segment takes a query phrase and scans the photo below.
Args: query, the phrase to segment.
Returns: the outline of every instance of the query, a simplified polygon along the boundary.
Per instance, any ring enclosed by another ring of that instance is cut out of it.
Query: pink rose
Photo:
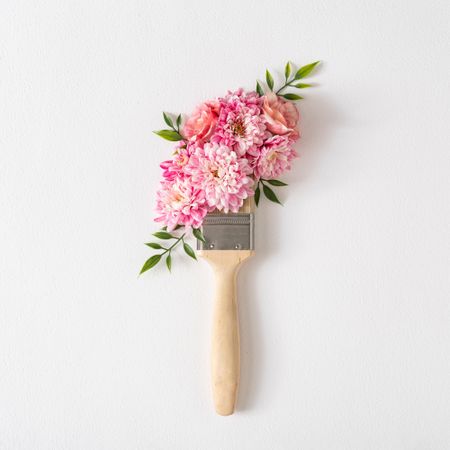
[[[291,139],[295,140],[299,137],[299,133],[295,128],[299,120],[299,112],[293,103],[284,101],[274,93],[270,92],[265,95],[263,106],[263,112],[267,129],[274,134],[279,135],[288,135]]]
[[[206,141],[213,134],[219,115],[219,103],[216,101],[207,101],[196,108],[185,124],[182,131],[183,136],[191,140],[199,140]]]

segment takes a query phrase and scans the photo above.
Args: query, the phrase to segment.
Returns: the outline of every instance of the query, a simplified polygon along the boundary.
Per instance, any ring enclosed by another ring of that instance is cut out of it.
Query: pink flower
[[[296,140],[299,136],[299,132],[295,128],[299,120],[299,112],[293,103],[285,101],[272,92],[270,92],[265,95],[263,106],[262,108],[266,122],[267,129],[276,135],[288,135],[292,140]]]
[[[252,173],[252,170],[248,163],[247,159],[239,157],[236,152],[225,146],[215,143],[207,143],[202,148],[198,147],[191,157],[185,171],[191,175],[191,182],[195,187],[204,191],[209,210],[211,211],[215,209],[222,210],[226,213],[230,212],[237,212],[242,205],[244,199],[253,194],[252,186],[253,181],[248,175]]]
[[[156,210],[159,215],[155,221],[164,223],[169,231],[173,230],[178,224],[196,228],[200,227],[207,212],[207,207],[205,197],[205,193],[201,190],[194,187],[188,179],[176,179],[173,181],[163,181],[160,188],[157,193],[157,205]]]
[[[273,136],[267,140],[262,148],[259,156],[255,161],[255,175],[257,178],[272,179],[276,178],[291,168],[290,164],[291,160],[298,156],[296,152],[292,147],[289,138],[286,136]]]
[[[191,140],[200,140],[205,141],[209,139],[215,128],[219,114],[219,103],[216,101],[207,101],[196,108],[185,124],[182,131],[183,136]]]
[[[180,141],[174,151],[172,159],[164,161],[159,165],[163,170],[163,179],[172,181],[178,178],[184,177],[184,168],[188,162],[191,154],[193,150],[193,144],[184,141]]]
[[[266,136],[265,120],[261,117],[262,109],[261,111],[262,100],[255,92],[245,93],[241,89],[233,93],[229,92],[225,97],[219,99],[220,105],[220,113],[216,129],[210,141],[231,147],[239,156],[244,155],[247,151],[253,147],[262,145],[263,140]]]

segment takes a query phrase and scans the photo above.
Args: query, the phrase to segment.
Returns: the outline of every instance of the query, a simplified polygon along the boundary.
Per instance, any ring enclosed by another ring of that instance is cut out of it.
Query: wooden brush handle
[[[238,311],[236,293],[236,277],[241,262],[248,258],[254,252],[245,250],[206,250],[199,253],[213,266],[216,279],[216,291],[214,303],[211,356],[212,382],[213,395],[216,412],[221,415],[228,415],[233,414],[237,398],[240,370]]]

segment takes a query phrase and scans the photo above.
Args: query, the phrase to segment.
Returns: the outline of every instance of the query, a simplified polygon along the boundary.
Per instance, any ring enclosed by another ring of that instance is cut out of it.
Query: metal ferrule
[[[203,223],[202,230],[206,242],[204,243],[197,239],[197,250],[254,250],[254,214],[250,213],[235,213],[221,214],[213,213],[206,216]]]

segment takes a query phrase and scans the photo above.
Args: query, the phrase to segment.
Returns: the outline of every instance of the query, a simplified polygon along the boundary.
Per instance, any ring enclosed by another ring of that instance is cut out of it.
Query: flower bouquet
[[[229,91],[225,96],[203,102],[183,122],[181,114],[175,117],[163,112],[163,117],[168,128],[154,132],[159,136],[169,141],[176,142],[171,158],[161,163],[162,179],[157,195],[156,220],[163,227],[152,235],[160,240],[145,244],[158,252],[145,261],[140,273],[145,272],[157,265],[163,258],[170,272],[172,265],[172,252],[179,244],[191,258],[196,259],[196,253],[187,241],[191,235],[199,241],[205,241],[201,228],[206,215],[215,211],[223,213],[237,213],[247,198],[253,197],[257,207],[262,195],[269,200],[276,203],[280,202],[273,188],[287,186],[278,178],[290,169],[293,159],[298,156],[294,146],[301,134],[298,129],[299,113],[294,102],[303,98],[295,92],[312,86],[303,82],[313,71],[320,61],[316,61],[295,70],[290,62],[285,65],[284,80],[277,89],[272,74],[266,69],[265,84],[257,80],[255,91]]]

